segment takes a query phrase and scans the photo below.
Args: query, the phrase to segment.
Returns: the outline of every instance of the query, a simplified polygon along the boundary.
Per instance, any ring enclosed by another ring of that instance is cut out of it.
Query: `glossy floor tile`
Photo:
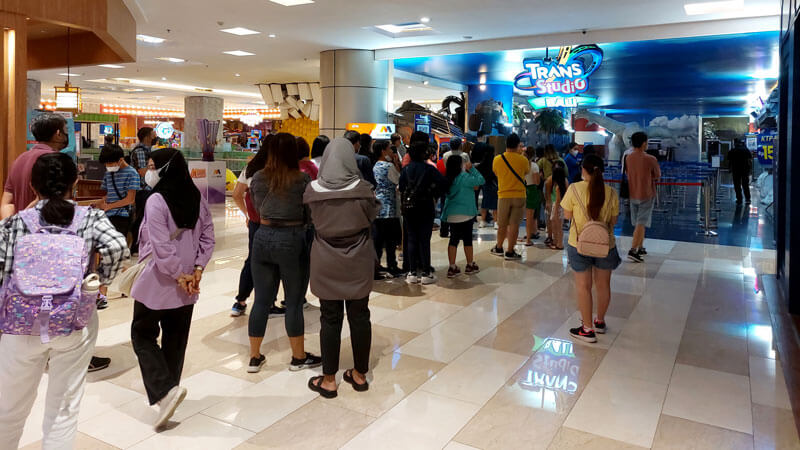
[[[667,415],[662,415],[657,430],[653,446],[654,450],[708,449],[749,450],[754,448],[753,436],[746,434]]]
[[[248,316],[229,317],[247,247],[247,233],[234,207],[213,206],[218,245],[208,267],[193,318],[182,381],[189,393],[165,431],[157,433],[151,428],[158,409],[147,404],[138,363],[130,343],[131,299],[115,298],[100,315],[101,329],[95,354],[112,357],[111,367],[88,375],[75,449],[144,449],[379,448],[473,450],[478,449],[800,449],[779,356],[775,351],[770,312],[758,283],[759,275],[774,273],[775,250],[648,238],[646,263],[625,262],[612,274],[612,301],[606,318],[610,331],[596,344],[572,342],[567,329],[579,325],[574,278],[564,253],[537,246],[517,249],[525,256],[521,262],[509,262],[488,254],[496,239],[493,229],[479,229],[474,246],[480,274],[445,279],[447,242],[434,234],[431,257],[441,279],[431,286],[409,285],[400,279],[375,283],[370,299],[372,335],[368,392],[357,392],[342,380],[342,373],[353,366],[350,334],[346,321],[342,333],[337,399],[325,400],[305,386],[322,369],[288,372],[291,353],[282,317],[270,318],[262,351],[268,359],[260,373],[249,374]],[[47,373],[23,432],[22,448],[39,448]],[[308,292],[309,307],[304,310],[306,351],[320,353],[319,299]],[[619,251],[628,251],[631,237],[618,238]],[[669,226],[651,236],[664,238]]]
[[[566,427],[643,447],[651,447],[661,413],[667,386],[626,376],[597,374],[591,380],[564,423]]]
[[[418,390],[406,398],[388,412],[367,427],[354,438],[341,448],[346,449],[373,449],[378,442],[382,448],[395,449],[439,449],[445,446],[452,438],[479,409],[478,405]],[[429,426],[434,421],[437,426]]]
[[[748,377],[686,365],[676,364],[670,384],[663,410],[665,414],[749,434],[753,433],[750,392],[750,383]]]

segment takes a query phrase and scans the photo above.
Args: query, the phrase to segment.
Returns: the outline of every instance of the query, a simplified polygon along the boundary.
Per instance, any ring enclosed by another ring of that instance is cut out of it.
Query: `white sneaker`
[[[426,285],[428,285],[436,283],[438,279],[437,279],[436,275],[431,273],[432,274],[424,274],[421,278],[421,284]]]
[[[414,274],[410,272],[409,272],[406,277],[406,282],[409,284],[416,284],[420,282],[420,278],[418,277]]]
[[[187,394],[187,390],[181,386],[177,386],[172,388],[164,398],[158,403],[160,408],[157,421],[153,427],[158,430],[166,425],[168,421],[173,415],[176,409],[185,398]]]

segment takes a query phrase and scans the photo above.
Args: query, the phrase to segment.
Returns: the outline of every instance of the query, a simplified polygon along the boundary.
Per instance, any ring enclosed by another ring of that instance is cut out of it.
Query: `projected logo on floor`
[[[514,84],[517,89],[535,94],[527,99],[534,109],[557,107],[575,107],[596,103],[597,97],[584,94],[589,89],[589,76],[599,68],[603,59],[603,52],[596,44],[589,44],[575,47],[562,47],[557,58],[527,58],[522,61],[526,70],[515,77]]]

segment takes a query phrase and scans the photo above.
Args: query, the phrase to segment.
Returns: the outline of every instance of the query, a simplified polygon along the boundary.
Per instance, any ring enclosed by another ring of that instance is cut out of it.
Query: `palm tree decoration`
[[[542,111],[534,118],[534,122],[538,125],[540,131],[549,137],[551,134],[556,134],[563,129],[565,120],[559,111],[554,109],[547,109]]]

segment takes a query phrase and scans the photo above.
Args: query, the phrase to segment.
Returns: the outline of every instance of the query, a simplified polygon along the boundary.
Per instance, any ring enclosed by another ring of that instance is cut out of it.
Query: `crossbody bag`
[[[504,162],[515,177],[527,188],[527,184],[523,178],[518,174],[510,164],[506,158],[504,154],[501,154],[501,157]]]

